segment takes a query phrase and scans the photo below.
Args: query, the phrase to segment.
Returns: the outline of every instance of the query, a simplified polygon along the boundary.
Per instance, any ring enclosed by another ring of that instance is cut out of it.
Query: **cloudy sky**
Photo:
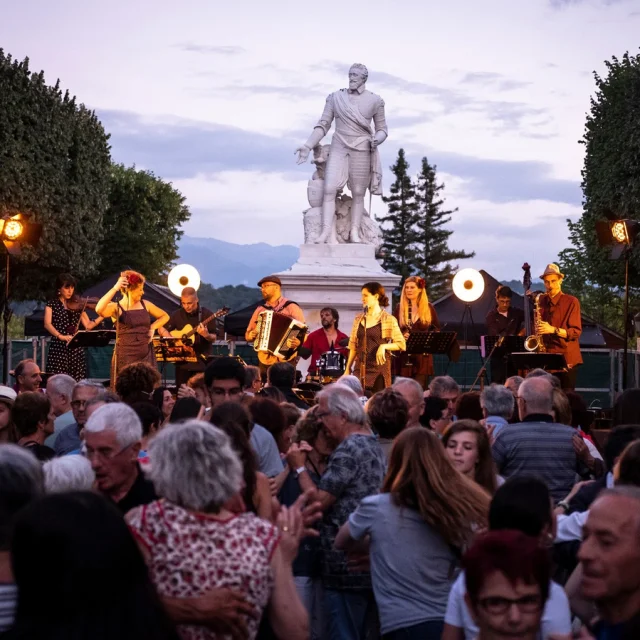
[[[33,70],[43,69],[51,84],[57,79],[83,102],[97,111],[111,139],[114,160],[148,169],[171,182],[184,193],[193,214],[185,233],[241,243],[299,244],[303,239],[301,213],[307,206],[306,185],[313,166],[296,167],[293,150],[304,142],[321,114],[326,94],[345,85],[349,64],[362,61],[370,70],[368,88],[385,98],[390,136],[381,149],[384,168],[391,166],[400,147],[404,148],[415,171],[425,154],[446,184],[447,205],[460,208],[452,222],[451,247],[476,251],[476,257],[463,265],[483,268],[499,278],[520,278],[524,259],[537,268],[554,259],[567,242],[566,219],[580,216],[582,147],[579,143],[594,86],[592,71],[604,72],[604,61],[627,50],[636,53],[640,44],[640,0],[433,0],[292,2],[283,0],[231,2],[216,0],[112,0],[102,3],[77,0],[2,2],[0,46],[18,58],[29,56]],[[385,205],[374,197],[373,212],[381,215]],[[384,183],[389,186],[392,176],[387,170]]]

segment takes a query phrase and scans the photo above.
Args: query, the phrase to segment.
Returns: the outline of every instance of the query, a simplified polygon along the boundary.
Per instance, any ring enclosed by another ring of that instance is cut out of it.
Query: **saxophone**
[[[541,321],[540,302],[540,297],[542,294],[538,292],[533,294],[534,299],[533,308],[533,335],[527,336],[524,343],[525,351],[541,353],[546,352],[546,348],[544,344],[543,337],[538,331],[538,326]]]

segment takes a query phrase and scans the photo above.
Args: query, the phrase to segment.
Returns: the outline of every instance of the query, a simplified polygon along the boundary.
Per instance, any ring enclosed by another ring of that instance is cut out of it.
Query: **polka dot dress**
[[[83,347],[69,349],[65,342],[53,336],[49,345],[46,370],[47,374],[56,374],[63,373],[69,375],[78,381],[87,377],[86,355]],[[68,310],[59,299],[47,301],[47,305],[52,311],[52,324],[56,331],[63,335],[71,335],[79,321],[82,312]]]

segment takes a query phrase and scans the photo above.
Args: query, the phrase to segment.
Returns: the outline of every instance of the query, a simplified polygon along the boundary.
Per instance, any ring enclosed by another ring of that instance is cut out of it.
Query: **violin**
[[[86,297],[74,296],[66,302],[66,306],[68,310],[75,311],[79,311],[94,310],[99,300],[99,297]]]

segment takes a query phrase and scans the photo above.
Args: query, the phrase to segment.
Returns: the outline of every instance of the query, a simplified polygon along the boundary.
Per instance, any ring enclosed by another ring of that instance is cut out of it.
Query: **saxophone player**
[[[550,263],[540,277],[543,281],[545,288],[545,293],[539,296],[540,319],[536,328],[536,333],[542,336],[546,351],[550,353],[562,353],[567,363],[567,370],[553,374],[560,380],[563,389],[575,389],[577,374],[577,367],[583,362],[579,345],[579,338],[582,332],[580,305],[578,299],[573,296],[563,293],[561,289],[564,276],[560,271],[558,265]]]

